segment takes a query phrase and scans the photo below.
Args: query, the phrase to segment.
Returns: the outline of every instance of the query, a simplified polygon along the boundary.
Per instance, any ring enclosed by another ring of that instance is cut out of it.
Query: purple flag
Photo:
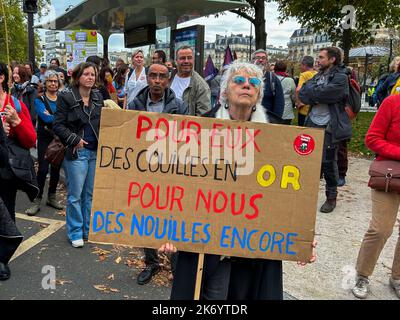
[[[211,80],[217,75],[217,71],[213,63],[211,56],[209,55],[207,59],[206,65],[204,71],[204,79],[207,81]]]
[[[232,53],[230,48],[229,45],[228,45],[225,51],[225,53],[223,65],[223,69],[227,69],[232,62],[234,61]]]

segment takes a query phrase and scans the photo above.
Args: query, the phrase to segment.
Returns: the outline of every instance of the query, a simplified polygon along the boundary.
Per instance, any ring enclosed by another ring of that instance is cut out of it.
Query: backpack
[[[357,82],[353,79],[349,79],[349,95],[347,100],[345,109],[348,115],[351,120],[355,119],[361,108],[361,92],[360,87]]]

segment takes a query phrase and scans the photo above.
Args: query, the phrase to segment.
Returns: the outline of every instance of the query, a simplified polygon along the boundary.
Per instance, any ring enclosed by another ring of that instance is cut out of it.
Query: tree
[[[18,0],[0,0],[3,3],[7,20],[8,38],[10,54],[10,61],[14,60],[22,63],[26,61],[28,56],[28,47],[27,24],[26,14],[23,13],[22,8],[23,2]],[[3,11],[0,5],[0,62],[7,62],[7,55],[5,42],[6,40],[6,36]],[[42,9],[47,5],[50,4],[50,0],[38,0],[39,16],[43,13]],[[42,53],[39,47],[39,39],[37,35],[35,37],[35,45],[37,56],[41,56]]]
[[[345,54],[345,63],[348,64],[349,52],[352,46],[360,44],[373,43],[373,36],[371,29],[377,26],[394,27],[399,25],[400,17],[400,0],[385,0],[381,1],[371,0],[338,0],[334,1],[314,0],[277,0],[279,7],[281,23],[291,17],[296,18],[302,26],[313,30],[314,32],[323,31],[327,33],[333,42],[338,42],[343,49]]]
[[[245,0],[250,5],[247,7],[243,7],[238,9],[230,10],[230,12],[234,13],[250,21],[254,26],[255,33],[256,49],[266,49],[267,37],[265,26],[266,21],[265,18],[265,2],[271,2],[271,0]]]

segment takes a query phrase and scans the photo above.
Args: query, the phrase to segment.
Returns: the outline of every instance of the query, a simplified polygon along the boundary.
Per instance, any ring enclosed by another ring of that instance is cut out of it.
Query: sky
[[[209,42],[214,42],[216,38],[216,34],[223,35],[237,34],[250,35],[250,22],[247,20],[229,12],[217,18],[213,17],[195,19],[178,25],[178,28],[181,28],[197,24],[205,25],[205,40]],[[300,24],[295,19],[290,19],[279,25],[278,16],[278,5],[274,2],[266,3],[266,21],[267,45],[280,46],[286,48],[290,38],[294,30],[300,28]],[[52,18],[62,15],[69,6],[74,6],[82,2],[82,0],[70,0],[66,1],[60,0],[51,0],[52,6],[50,14],[47,18]],[[124,49],[124,39],[122,34],[113,34],[109,40],[109,51],[119,51]],[[164,41],[167,33],[165,29],[157,31],[157,37]],[[98,42],[99,51],[102,52],[103,41],[100,36]],[[44,35],[43,30],[40,35]],[[254,27],[252,35],[254,36]],[[45,17],[42,21],[47,20]]]

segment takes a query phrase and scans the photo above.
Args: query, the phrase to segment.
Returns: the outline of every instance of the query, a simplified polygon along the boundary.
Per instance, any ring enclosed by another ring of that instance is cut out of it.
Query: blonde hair
[[[398,70],[398,66],[396,69],[396,64],[400,65],[400,56],[396,56],[392,61],[389,66],[389,70],[392,71],[396,72]]]

